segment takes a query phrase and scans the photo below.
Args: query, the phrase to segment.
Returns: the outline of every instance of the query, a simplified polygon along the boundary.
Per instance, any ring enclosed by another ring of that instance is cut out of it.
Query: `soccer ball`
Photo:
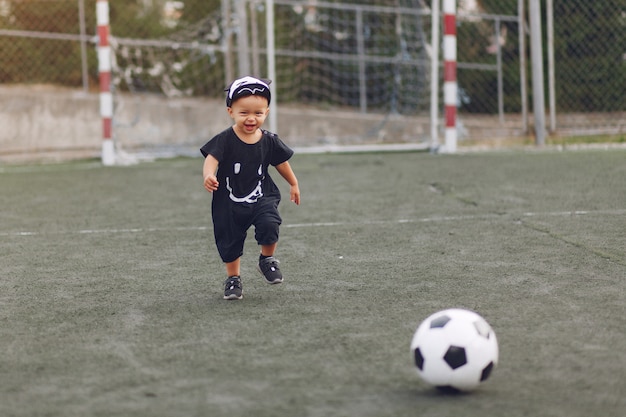
[[[418,326],[411,343],[411,350],[416,368],[419,375],[425,382],[443,391],[449,392],[472,391],[488,378],[498,361],[498,345],[496,336],[490,325],[477,313],[462,309],[448,309],[433,314],[427,318]]]

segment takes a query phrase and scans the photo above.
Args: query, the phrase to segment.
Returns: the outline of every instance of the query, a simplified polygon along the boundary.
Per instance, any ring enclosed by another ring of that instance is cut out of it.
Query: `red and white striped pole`
[[[445,152],[454,153],[457,148],[457,129],[456,125],[457,107],[457,92],[458,88],[457,81],[457,49],[456,26],[456,0],[443,0],[444,30],[443,46],[444,68],[444,95],[445,117]]]
[[[100,113],[102,120],[103,131],[102,152],[101,158],[103,165],[115,165],[115,151],[112,136],[113,101],[111,89],[111,50],[109,42],[109,5],[108,0],[97,0],[96,5],[97,33],[99,41],[97,50],[100,87]]]

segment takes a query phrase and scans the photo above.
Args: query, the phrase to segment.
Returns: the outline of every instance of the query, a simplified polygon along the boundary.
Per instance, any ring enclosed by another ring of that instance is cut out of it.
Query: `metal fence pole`
[[[82,75],[83,92],[87,94],[89,87],[88,72],[87,55],[86,36],[85,17],[84,0],[78,0],[79,14],[80,40],[81,55]]]
[[[540,0],[530,0],[529,11],[530,17],[531,53],[533,92],[533,109],[535,124],[536,145],[542,146],[545,145],[545,103],[544,88],[542,38],[541,27]]]
[[[366,80],[365,50],[365,44],[363,30],[363,13],[361,8],[356,10],[355,18],[356,20],[356,29],[357,49],[358,61],[359,83],[359,94],[360,110],[363,114],[367,112],[367,103]]]
[[[436,152],[439,147],[438,124],[438,105],[439,83],[439,58],[440,24],[439,20],[440,16],[440,0],[432,0],[431,19],[431,80],[430,87],[431,91],[430,100],[430,121],[431,139],[430,148],[431,152]]]
[[[273,98],[270,105],[269,122],[269,128],[273,133],[278,131],[277,119],[278,111],[277,101],[278,95],[278,90],[276,76],[275,49],[275,40],[274,33],[275,29],[274,12],[274,0],[266,0],[266,34],[267,64],[268,78],[272,80],[272,94]]]
[[[221,4],[222,20],[222,25],[224,36],[222,39],[222,47],[224,55],[224,68],[225,76],[224,85],[227,86],[234,80],[235,76],[233,68],[234,67],[232,55],[233,47],[233,32],[232,25],[231,0],[222,0]]]
[[[259,33],[257,19],[256,4],[253,2],[249,2],[249,7],[250,25],[252,49],[251,53],[252,65],[252,74],[256,77],[261,76],[260,69],[259,57],[260,53],[259,40]]]
[[[550,128],[550,132],[553,133],[556,131],[556,110],[555,87],[555,67],[554,54],[555,56],[554,47],[554,27],[553,23],[554,19],[553,6],[553,0],[547,0],[546,10],[547,8],[547,37],[548,59],[548,77],[549,99]]]
[[[495,30],[494,37],[496,45],[497,74],[498,107],[499,121],[502,124],[504,124],[504,103],[503,80],[503,69],[502,50],[502,46],[500,41],[501,33],[501,22],[500,18],[495,18]]]
[[[248,36],[248,20],[245,0],[235,0],[236,12],[238,25],[237,40],[238,62],[238,77],[250,75],[249,37]]]
[[[520,64],[520,94],[521,102],[522,124],[522,129],[524,134],[528,134],[528,102],[527,79],[526,45],[526,36],[525,3],[526,0],[518,0],[518,16],[519,38]]]

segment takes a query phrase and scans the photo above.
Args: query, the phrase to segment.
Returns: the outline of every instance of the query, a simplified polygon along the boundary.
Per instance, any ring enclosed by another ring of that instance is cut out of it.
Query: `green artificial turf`
[[[303,204],[281,203],[283,222],[278,252],[286,282],[277,286],[267,286],[255,269],[258,250],[250,232],[242,265],[244,300],[222,301],[224,270],[213,243],[209,194],[202,188],[201,159],[174,159],[123,167],[103,167],[91,161],[57,165],[0,167],[0,375],[0,416],[216,416],[294,417],[307,416],[564,416],[623,416],[626,411],[626,151],[579,151],[575,152],[506,152],[445,155],[414,153],[296,155],[291,162],[300,182]],[[473,394],[445,395],[425,385],[415,372],[409,345],[415,329],[429,314],[451,307],[474,309],[492,325],[500,343],[500,362],[490,378]],[[288,187],[276,172],[274,178],[286,195]]]

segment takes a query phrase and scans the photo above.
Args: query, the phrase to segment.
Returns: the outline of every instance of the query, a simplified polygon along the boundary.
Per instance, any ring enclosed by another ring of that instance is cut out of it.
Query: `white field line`
[[[436,216],[408,219],[397,219],[362,221],[321,222],[282,224],[281,228],[304,228],[371,225],[389,225],[419,223],[440,222],[484,220],[502,218],[559,217],[572,217],[592,215],[598,215],[615,216],[626,215],[626,208],[616,210],[600,210],[586,211],[582,210],[572,211],[542,212],[533,212],[498,214],[469,215],[453,216]],[[71,234],[75,235],[106,234],[121,234],[144,233],[171,231],[206,231],[212,228],[206,226],[194,226],[190,227],[160,228],[156,227],[146,228],[122,228],[100,229],[84,229],[78,230],[41,232],[31,231],[0,232],[0,237],[10,237]]]

